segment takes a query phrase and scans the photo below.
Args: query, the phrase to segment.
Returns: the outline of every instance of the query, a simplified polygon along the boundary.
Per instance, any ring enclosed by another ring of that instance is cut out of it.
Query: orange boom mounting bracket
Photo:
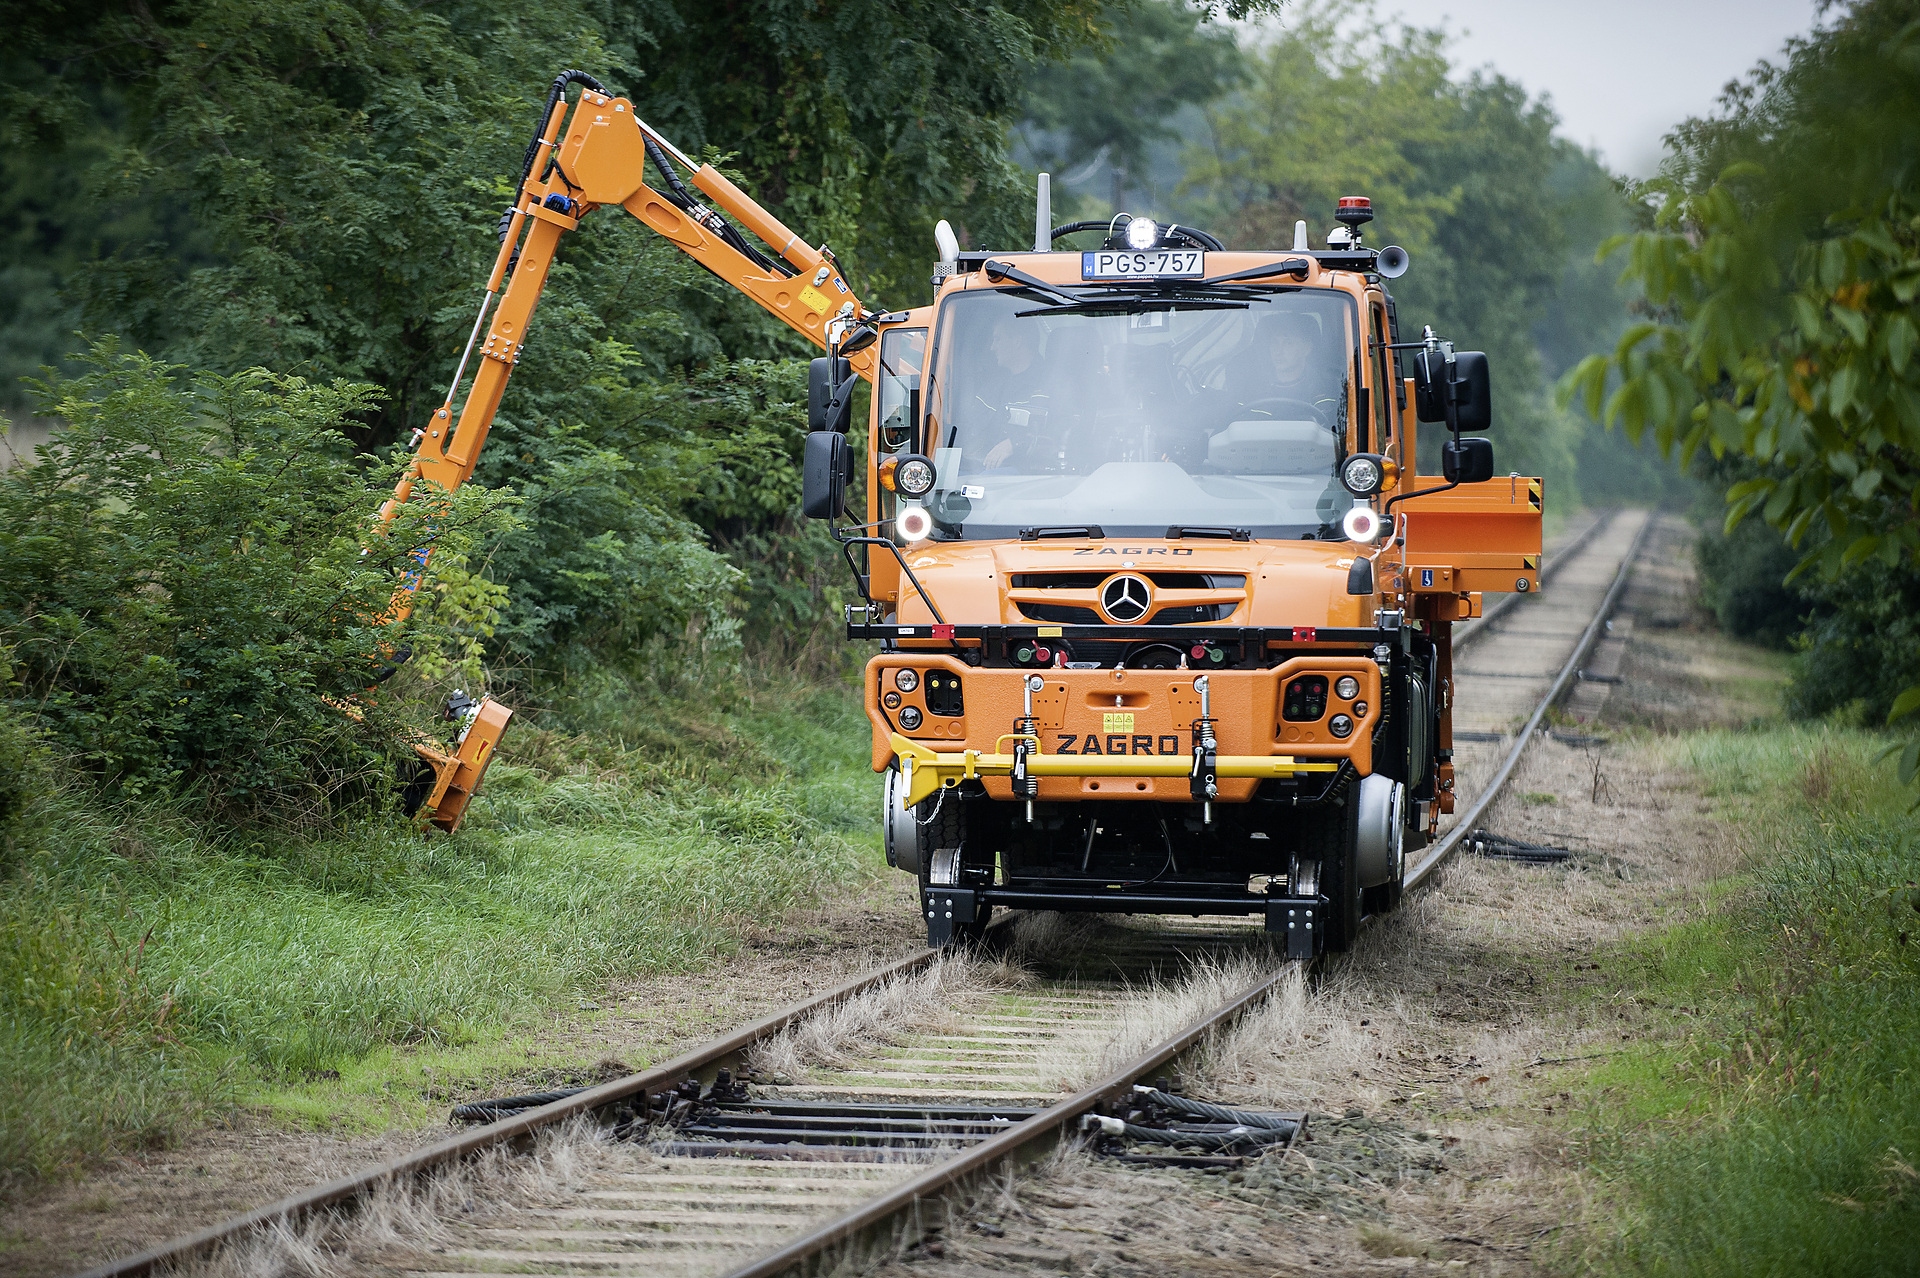
[[[617,204],[818,346],[831,347],[854,324],[869,317],[827,248],[812,248],[711,165],[697,164],[639,120],[629,100],[611,96],[592,76],[570,70],[555,78],[545,117],[531,147],[514,204],[501,220],[501,242],[470,336],[444,402],[415,434],[416,458],[376,517],[385,527],[422,479],[448,492],[470,478],[512,372],[522,357],[530,324],[562,236],[598,207]],[[434,827],[456,831],[513,713],[489,696],[474,709],[454,754],[427,740],[414,743],[415,752],[435,773],[422,807]],[[384,620],[404,622],[431,557],[432,545],[415,549]],[[858,375],[872,379],[877,352],[870,348],[847,356]],[[698,203],[672,168],[675,162],[689,171],[691,183],[733,221]],[[647,186],[644,170],[650,158],[661,171],[668,193]],[[457,417],[454,405],[477,347],[479,362]],[[566,88],[576,82],[584,88],[569,117]],[[741,228],[759,238],[767,252],[748,242]]]

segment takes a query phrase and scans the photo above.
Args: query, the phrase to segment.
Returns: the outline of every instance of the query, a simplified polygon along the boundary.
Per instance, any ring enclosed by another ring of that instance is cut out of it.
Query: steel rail
[[[527,1135],[539,1129],[644,1092],[663,1090],[722,1062],[814,1012],[890,979],[910,974],[936,961],[942,951],[930,950],[885,965],[704,1044],[665,1063],[472,1130],[306,1190],[139,1253],[86,1271],[77,1278],[136,1278],[207,1255],[221,1245],[263,1227],[302,1219],[321,1209],[368,1194],[380,1185],[409,1178]]]
[[[1566,545],[1555,550],[1543,566],[1538,578],[1542,587],[1555,576],[1562,565],[1580,552],[1621,513],[1617,507],[1600,513],[1588,527],[1578,534]],[[1455,650],[1474,642],[1490,632],[1491,623],[1531,596],[1508,592],[1502,595],[1492,606],[1484,608],[1482,616],[1459,625],[1453,631],[1451,641]]]
[[[1613,582],[1547,693],[1542,697],[1499,768],[1469,808],[1433,846],[1427,855],[1405,876],[1405,887],[1411,889],[1426,879],[1472,829],[1504,787],[1531,738],[1575,674],[1612,611],[1631,574],[1644,541],[1655,523],[1655,512],[1649,511],[1623,558]]]
[[[1283,978],[1291,964],[1284,964],[1234,999],[1131,1062],[1065,1100],[952,1158],[785,1246],[729,1273],[725,1278],[770,1278],[794,1269],[835,1246],[854,1239],[903,1212],[1045,1138],[1058,1135],[1071,1122],[1111,1096],[1127,1093],[1135,1082],[1170,1061],[1207,1034],[1234,1021]]]

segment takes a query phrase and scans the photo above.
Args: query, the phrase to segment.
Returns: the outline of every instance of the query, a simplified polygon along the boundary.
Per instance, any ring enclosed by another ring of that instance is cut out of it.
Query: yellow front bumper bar
[[[941,753],[896,734],[889,737],[907,786],[907,804],[914,805],[944,787],[985,776],[1008,776],[1014,772],[1014,754],[990,754],[972,749],[954,753]],[[1039,754],[1037,738],[1025,737],[1035,747],[1025,760],[1029,774],[1036,777],[1189,777],[1193,771],[1192,759],[1186,757],[1133,755],[1095,758]],[[1333,761],[1301,761],[1289,756],[1219,756],[1215,758],[1214,774],[1219,777],[1256,778],[1286,777],[1299,774],[1337,771],[1341,764]]]

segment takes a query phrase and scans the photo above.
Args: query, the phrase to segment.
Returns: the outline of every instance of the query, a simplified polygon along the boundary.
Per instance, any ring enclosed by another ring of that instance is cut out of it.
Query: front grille
[[[1011,573],[1010,582],[1013,589],[1096,589],[1108,578],[1110,572],[1059,572],[1055,573]],[[1192,572],[1144,571],[1144,575],[1157,587],[1169,589],[1242,589],[1247,579],[1243,574],[1212,574]]]
[[[1083,625],[1101,625],[1106,623],[1093,609],[1077,606],[1020,602],[1017,606],[1029,620],[1058,624]]]
[[[1235,607],[1233,603],[1217,603],[1175,607],[1160,610],[1151,617],[1148,624],[1161,625],[1187,625],[1217,622],[1231,615]]]
[[[1095,589],[1103,582],[1108,574],[1100,573],[1073,572],[1069,573],[1017,573],[1011,575],[1012,589]]]

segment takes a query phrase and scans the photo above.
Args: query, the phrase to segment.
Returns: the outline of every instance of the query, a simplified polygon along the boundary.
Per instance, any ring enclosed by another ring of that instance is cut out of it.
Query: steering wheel
[[[1324,423],[1323,408],[1307,401],[1289,397],[1266,397],[1243,404],[1240,411],[1272,411],[1273,407],[1285,405],[1294,408],[1305,410],[1303,414],[1290,420],[1310,420]],[[1273,413],[1277,418],[1281,414]]]

